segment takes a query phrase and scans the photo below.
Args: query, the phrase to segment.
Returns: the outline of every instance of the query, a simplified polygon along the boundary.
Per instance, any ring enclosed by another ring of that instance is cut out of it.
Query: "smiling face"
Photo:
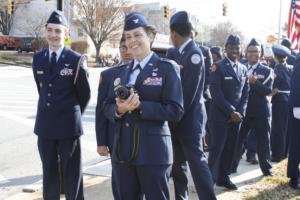
[[[239,59],[240,53],[240,45],[232,44],[227,44],[226,48],[225,48],[227,55],[228,58],[233,61],[237,61]]]
[[[247,56],[248,62],[252,65],[258,62],[258,61],[260,57],[260,47],[258,46],[249,46],[247,49]]]
[[[140,27],[127,31],[124,32],[126,43],[127,49],[128,47],[128,52],[132,54],[134,58],[135,59],[139,61],[143,60],[150,52],[150,45],[151,39],[147,34],[144,28],[143,27]]]
[[[46,38],[50,49],[55,50],[56,50],[64,45],[64,39],[68,36],[68,32],[66,27],[62,25],[58,24],[48,23],[46,26]]]

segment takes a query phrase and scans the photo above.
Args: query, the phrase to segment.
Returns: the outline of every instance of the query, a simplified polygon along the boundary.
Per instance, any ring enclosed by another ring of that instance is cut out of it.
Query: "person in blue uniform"
[[[229,177],[231,171],[237,137],[240,127],[240,125],[245,115],[249,92],[249,86],[246,66],[238,62],[240,51],[240,39],[238,35],[230,35],[225,44],[226,55],[224,59],[211,66],[211,77],[210,90],[212,97],[209,113],[209,117],[210,143],[208,163],[215,182],[216,180],[216,185],[225,187],[231,190],[237,189],[236,185],[232,183]]]
[[[288,65],[294,65],[295,61],[298,56],[298,55],[295,51],[291,49],[291,41],[287,38],[286,38],[282,40],[280,44],[283,46],[284,46],[290,50],[291,52],[292,53],[288,56],[286,61]]]
[[[183,104],[182,89],[180,80],[179,67],[176,63],[164,58],[161,58],[150,50],[151,39],[146,18],[140,13],[136,12],[132,12],[125,17],[124,34],[128,50],[132,53],[134,60],[124,67],[121,68],[115,72],[113,84],[109,89],[107,99],[104,104],[104,114],[110,121],[115,123],[115,136],[113,148],[112,162],[114,162],[116,182],[117,189],[121,199],[130,200],[142,199],[142,194],[144,194],[146,199],[152,200],[169,199],[168,184],[171,167],[173,160],[173,154],[170,129],[169,130],[168,121],[176,121],[180,120],[183,114]],[[128,93],[123,87],[128,85]]]
[[[166,52],[166,58],[167,58],[176,62],[177,64],[180,60],[179,61],[180,57],[180,54],[177,48],[173,47],[169,48]]]
[[[247,73],[250,84],[250,88],[245,118],[243,120],[240,131],[238,137],[234,161],[233,168],[237,168],[241,157],[243,152],[243,146],[247,138],[250,133],[254,134],[254,142],[258,145],[256,145],[259,164],[264,176],[272,176],[270,160],[270,144],[269,135],[270,137],[271,107],[269,101],[266,96],[272,92],[273,78],[273,70],[266,65],[260,62],[261,52],[261,45],[257,40],[253,38],[250,42],[247,47],[247,57],[248,63],[246,64],[248,68],[248,73]]]
[[[286,63],[286,61],[291,52],[289,49],[281,45],[274,45],[272,48],[274,55],[276,63],[274,70],[275,76],[273,87],[271,104],[272,102],[272,115],[271,140],[271,162],[278,162],[282,160],[286,157],[287,153],[287,147],[288,143],[287,138],[287,130],[288,108],[288,100],[290,91],[291,83],[290,84],[293,71],[293,66]]]
[[[190,37],[192,25],[186,11],[181,11],[174,14],[170,20],[170,37],[173,44],[177,49],[179,53],[178,63],[181,67],[180,71],[181,77],[181,82],[183,90],[184,110],[184,114],[182,118],[179,122],[170,123],[174,153],[174,163],[172,169],[172,174],[175,190],[175,199],[188,199],[188,193],[187,162],[188,162],[198,196],[199,199],[216,199],[213,187],[213,182],[202,147],[202,138],[205,132],[206,117],[206,113],[203,96],[205,76],[204,58],[198,46]]]
[[[98,89],[98,95],[96,109],[96,132],[97,146],[97,151],[100,156],[107,156],[113,153],[114,129],[114,124],[107,119],[104,114],[104,103],[107,97],[108,93],[108,89],[113,85],[114,77],[115,72],[119,70],[127,64],[133,59],[132,54],[128,52],[128,49],[125,43],[125,38],[126,37],[122,36],[120,41],[119,50],[121,59],[120,63],[116,66],[108,69],[102,72],[101,72],[99,84]],[[120,199],[119,195],[116,188],[116,182],[115,177],[114,166],[112,166],[112,190],[114,198],[116,200]]]
[[[60,183],[58,161],[58,157],[62,167],[63,183],[66,199],[84,200],[83,189],[83,181],[81,159],[80,137],[83,133],[82,120],[82,116],[87,106],[90,96],[90,89],[88,79],[87,63],[85,57],[64,46],[64,39],[68,34],[67,22],[62,13],[58,11],[54,11],[50,16],[46,25],[46,38],[49,46],[50,47],[34,54],[32,68],[39,95],[38,105],[36,118],[34,132],[38,137],[38,148],[42,163],[43,171],[43,198],[46,200],[60,200]]]
[[[288,102],[289,111],[288,118],[288,130],[290,138],[287,169],[287,174],[290,179],[289,183],[290,187],[300,190],[299,178],[299,174],[300,152],[299,144],[300,138],[300,84],[300,60],[298,56],[294,64],[294,71],[291,79],[291,83],[290,94]]]
[[[210,110],[209,109],[210,102],[211,98],[209,87],[210,79],[209,81],[210,73],[210,68],[213,63],[213,60],[212,55],[209,48],[206,46],[199,44],[201,43],[195,42],[196,44],[200,49],[202,53],[204,59],[205,75],[204,87],[203,96],[204,98],[206,111]],[[203,136],[204,137],[203,142],[203,147],[206,152],[208,149],[208,144],[206,139],[209,137],[209,131],[207,123],[205,133]],[[198,34],[197,32],[193,27],[191,33],[191,37],[194,41]]]
[[[213,46],[215,47],[211,47],[210,50],[212,56],[213,62],[214,63],[215,63],[223,59],[223,55],[222,48],[218,46]]]

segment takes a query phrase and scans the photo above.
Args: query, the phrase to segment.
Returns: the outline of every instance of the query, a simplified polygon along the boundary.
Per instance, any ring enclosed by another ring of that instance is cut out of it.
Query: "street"
[[[0,199],[4,199],[14,194],[22,191],[26,185],[37,184],[41,184],[42,175],[42,169],[37,147],[37,138],[33,131],[38,96],[36,86],[33,79],[31,68],[12,66],[0,65],[0,122],[1,126],[0,135]],[[83,118],[85,134],[82,138],[83,167],[84,171],[88,171],[89,167],[107,158],[98,156],[96,149],[96,143],[94,127],[97,92],[100,68],[90,68],[90,83],[92,92],[92,96],[88,107]]]

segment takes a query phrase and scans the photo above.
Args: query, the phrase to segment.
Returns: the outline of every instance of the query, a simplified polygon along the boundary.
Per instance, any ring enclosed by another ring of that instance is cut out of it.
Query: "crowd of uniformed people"
[[[214,190],[215,185],[236,191],[237,186],[231,181],[229,175],[237,172],[243,153],[247,150],[247,161],[254,165],[258,163],[264,176],[273,176],[271,162],[278,162],[288,157],[288,169],[289,185],[295,189],[299,189],[299,172],[300,150],[297,146],[300,138],[300,61],[297,54],[292,50],[290,41],[286,39],[279,45],[273,45],[274,59],[270,66],[264,61],[262,45],[254,38],[246,45],[246,58],[241,58],[241,41],[238,35],[233,34],[224,39],[225,49],[216,46],[209,48],[194,42],[195,34],[187,12],[181,11],[171,16],[169,24],[171,41],[174,47],[167,50],[166,57],[159,57],[151,48],[156,32],[154,27],[148,24],[147,20],[141,13],[131,12],[125,16],[123,33],[119,46],[121,61],[117,66],[106,70],[101,73],[99,82],[95,125],[96,129],[97,151],[102,157],[110,154],[112,163],[112,189],[115,200],[137,200],[141,199],[156,200],[170,199],[168,185],[171,176],[173,180],[176,200],[189,199],[188,182],[188,170],[191,174],[199,200],[217,199]],[[46,24],[46,36],[49,48],[35,54],[33,61],[33,72],[39,95],[38,107],[34,132],[38,137],[38,146],[43,168],[43,196],[45,200],[58,200],[60,196],[60,188],[63,184],[66,200],[84,200],[80,141],[80,137],[83,133],[81,119],[90,98],[90,90],[86,58],[64,46],[63,42],[68,32],[66,19],[60,11],[53,11]],[[209,153],[207,159],[204,153],[204,145]]]

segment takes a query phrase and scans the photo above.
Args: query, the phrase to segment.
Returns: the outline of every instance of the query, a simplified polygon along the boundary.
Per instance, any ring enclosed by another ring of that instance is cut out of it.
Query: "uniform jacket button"
[[[48,93],[48,97],[52,96],[51,95],[51,93]]]
[[[45,104],[49,107],[50,105],[50,103]]]
[[[47,86],[52,87],[52,84],[51,83]]]
[[[125,126],[128,127],[129,127],[129,123],[125,123]]]

